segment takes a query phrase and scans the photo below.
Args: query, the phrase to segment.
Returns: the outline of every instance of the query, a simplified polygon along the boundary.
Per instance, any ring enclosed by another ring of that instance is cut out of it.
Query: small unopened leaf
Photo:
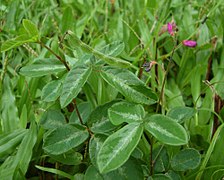
[[[45,137],[44,136],[44,141],[43,148],[46,152],[50,154],[57,155],[64,153],[70,150],[75,147],[79,146],[81,144],[88,138],[89,134],[86,129],[81,126],[76,125],[76,126],[69,125],[65,125],[54,129],[47,133]]]
[[[146,122],[147,120],[149,121],[145,123],[145,129],[149,132],[157,139],[163,143],[165,144],[178,146],[181,145],[187,144],[188,140],[188,136],[186,130],[178,123],[174,120],[170,118],[163,115],[157,115],[159,114],[155,115],[149,116],[146,118]]]
[[[82,66],[78,66],[70,70],[65,79],[63,83],[62,95],[60,97],[60,103],[62,107],[63,108],[69,104],[78,94],[81,90],[81,89],[86,82],[88,78],[91,73],[92,69],[91,67]]]
[[[185,149],[181,151],[173,157],[172,161],[171,162],[171,167],[176,171],[184,171],[197,168],[199,165],[201,161],[201,157],[198,151],[192,148],[188,148],[190,149]]]
[[[126,162],[137,145],[139,141],[143,131],[143,128],[141,124],[136,123],[132,123],[127,125],[110,136],[106,139],[101,148],[98,155],[97,160],[99,169],[101,173],[106,173],[115,169],[116,169],[122,165]]]
[[[108,113],[110,121],[115,125],[118,125],[123,123],[124,122],[130,123],[135,122],[141,122],[145,115],[145,113],[144,109],[142,105],[126,102],[121,102],[114,104],[110,109],[109,107]]]

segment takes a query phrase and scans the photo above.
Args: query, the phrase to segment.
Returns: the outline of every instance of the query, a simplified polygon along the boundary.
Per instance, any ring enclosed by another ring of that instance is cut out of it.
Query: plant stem
[[[165,73],[162,84],[161,91],[159,99],[156,110],[156,113],[158,113],[160,104],[162,101],[164,95],[165,85],[167,77],[168,74],[172,63],[172,59],[176,48],[177,46],[177,41],[175,41],[175,44],[172,50],[171,55],[169,59],[169,61],[166,72]]]
[[[153,169],[154,171],[154,165],[152,153],[153,151],[153,136],[150,140],[150,153],[151,151],[150,158],[150,175],[152,176],[154,173]]]
[[[82,118],[79,111],[76,103],[76,99],[73,99],[73,102],[76,112],[81,124],[84,125]]]
[[[57,54],[49,47],[45,45],[42,41],[38,41],[37,43],[41,45],[41,46],[45,48],[50,52],[59,60],[62,62],[68,71],[70,70],[70,68],[64,59],[63,59]]]

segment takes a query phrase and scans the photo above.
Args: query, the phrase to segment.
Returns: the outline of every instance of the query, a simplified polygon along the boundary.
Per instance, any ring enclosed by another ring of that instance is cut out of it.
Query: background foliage
[[[107,0],[103,1],[91,0],[60,0],[39,1],[23,0],[6,1],[2,0],[0,4],[0,39],[1,43],[0,96],[0,175],[1,179],[141,179],[221,179],[224,175],[223,139],[224,135],[223,117],[224,81],[223,77],[224,57],[223,41],[224,29],[224,4],[222,0],[183,0],[129,0]],[[197,41],[197,46],[193,48],[184,46],[182,41],[188,39]],[[174,21],[176,25],[174,36],[168,33],[166,25]]]

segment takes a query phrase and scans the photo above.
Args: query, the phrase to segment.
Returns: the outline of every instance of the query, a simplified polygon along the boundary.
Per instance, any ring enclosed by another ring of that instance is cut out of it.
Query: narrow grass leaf
[[[44,167],[36,165],[35,167],[43,171],[45,171],[51,173],[56,174],[69,179],[74,180],[76,179],[71,175],[67,173],[57,169]]]

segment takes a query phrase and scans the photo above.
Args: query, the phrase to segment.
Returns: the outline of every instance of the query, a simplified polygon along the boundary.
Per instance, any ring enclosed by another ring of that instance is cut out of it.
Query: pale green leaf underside
[[[153,115],[148,117],[147,118],[148,122],[146,123],[145,124],[145,129],[158,139],[160,141],[165,144],[178,146],[181,145],[187,144],[188,140],[188,136],[186,130],[178,123],[174,120],[168,117],[161,115]]]
[[[127,125],[110,136],[109,136],[103,144],[99,152],[97,159],[98,166],[101,173],[106,173],[115,169],[116,169],[122,165],[126,162],[137,145],[139,141],[143,131],[143,128],[141,124],[136,123],[132,123]]]

